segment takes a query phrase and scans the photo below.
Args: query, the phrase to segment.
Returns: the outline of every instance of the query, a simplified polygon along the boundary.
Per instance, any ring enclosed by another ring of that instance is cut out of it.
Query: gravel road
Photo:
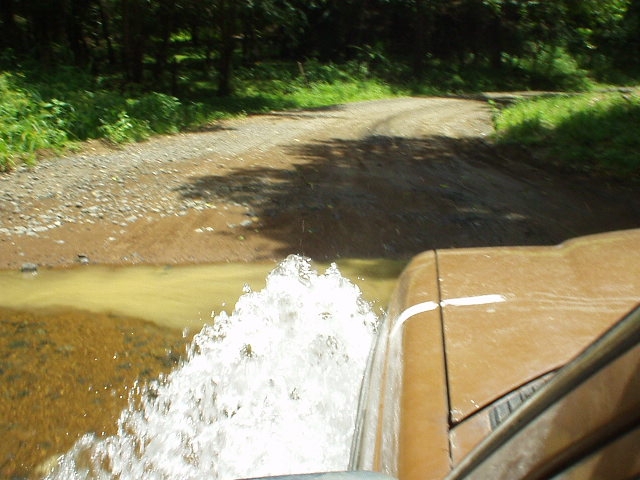
[[[78,154],[45,160],[32,168],[21,167],[10,173],[0,174],[0,268],[20,268],[24,263],[57,267],[81,263],[126,264],[138,263],[165,264],[279,259],[290,253],[303,253],[324,261],[341,257],[408,257],[425,249],[483,245],[548,244],[586,233],[640,226],[640,200],[632,189],[537,170],[491,145],[491,110],[485,101],[454,98],[401,98],[344,105],[323,109],[265,114],[221,122],[203,131],[155,138],[115,150],[97,142],[88,143]]]

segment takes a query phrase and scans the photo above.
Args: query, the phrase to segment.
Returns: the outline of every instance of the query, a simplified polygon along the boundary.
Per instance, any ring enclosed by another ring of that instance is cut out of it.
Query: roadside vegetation
[[[640,94],[638,90],[624,89],[620,91],[587,93],[576,95],[556,95],[538,99],[521,101],[499,112],[495,118],[496,136],[500,143],[521,145],[534,150],[540,163],[569,171],[622,179],[640,181]]]
[[[32,164],[42,155],[60,153],[90,139],[101,139],[112,144],[144,140],[154,135],[201,129],[223,118],[277,110],[315,108],[356,101],[371,100],[403,95],[434,95],[496,90],[526,89],[543,82],[560,89],[592,90],[597,84],[572,62],[564,63],[555,59],[554,69],[547,66],[544,74],[523,63],[513,63],[498,75],[489,69],[435,64],[420,83],[411,79],[410,75],[402,76],[403,65],[386,62],[384,72],[379,73],[363,62],[352,62],[339,65],[311,61],[304,64],[278,62],[237,69],[233,95],[217,96],[215,82],[185,75],[179,88],[180,96],[134,88],[123,90],[112,84],[113,79],[93,77],[74,67],[66,67],[46,72],[30,69],[0,72],[0,170],[11,170],[21,163]],[[591,101],[604,96],[594,94],[521,103],[502,112],[496,122],[501,141],[541,144],[552,140],[550,132],[560,120],[575,112],[577,102],[581,104],[579,122],[572,127],[574,131],[581,126],[589,129],[584,135],[589,142],[570,150],[574,152],[590,149],[591,155],[599,154],[611,141],[591,150],[595,137],[586,121],[591,112],[598,121],[607,102]],[[392,81],[387,74],[394,71],[409,81]],[[632,98],[632,104],[637,106],[637,96],[612,95],[612,99]],[[610,166],[634,163],[629,159],[623,161],[607,160]],[[585,168],[601,164],[585,156]],[[567,135],[557,135],[552,138],[558,143],[569,140]],[[503,76],[507,68],[511,74]]]
[[[239,72],[233,95],[219,96],[215,94],[216,85],[211,82],[199,80],[185,85],[182,97],[159,92],[121,91],[108,85],[102,85],[95,79],[74,68],[67,68],[44,75],[34,72],[17,71],[0,73],[0,171],[12,169],[20,163],[33,164],[39,155],[49,152],[58,153],[88,139],[102,139],[113,144],[144,140],[154,135],[204,128],[213,122],[228,117],[279,110],[323,107],[342,103],[383,98],[410,93],[407,87],[394,87],[380,80],[363,75],[357,76],[346,66],[312,64],[301,73],[297,64],[280,64],[268,70],[263,67]]]
[[[0,149],[0,171],[35,162],[41,154],[58,153],[88,139],[101,139],[115,144],[143,140],[153,135],[203,128],[224,117],[276,110],[323,107],[340,103],[402,95],[452,94],[495,90],[548,90],[585,93],[603,85],[635,85],[640,77],[640,0],[617,0],[540,2],[525,0],[479,0],[451,1],[379,0],[306,1],[296,0],[179,0],[105,0],[33,2],[10,0],[0,3]],[[567,141],[566,124],[544,117],[536,134],[517,124],[530,125],[536,121],[508,119],[516,113],[504,112],[500,127],[502,140],[550,142]],[[598,163],[576,152],[573,162],[585,157],[585,168],[593,169],[632,164],[633,160],[610,160],[611,140],[595,148],[591,132],[588,143],[572,149],[604,155]],[[602,118],[602,102],[587,101],[579,116],[572,115],[572,128],[587,127],[586,117]],[[577,109],[573,104],[559,104],[545,110]]]

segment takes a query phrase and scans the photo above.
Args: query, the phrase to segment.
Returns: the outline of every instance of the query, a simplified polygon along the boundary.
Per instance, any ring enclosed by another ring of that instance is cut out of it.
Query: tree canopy
[[[518,58],[538,59],[552,52],[562,51],[586,65],[599,64],[638,69],[640,61],[640,0],[560,0],[549,2],[533,0],[149,0],[0,0],[0,63],[34,60],[44,68],[60,64],[71,64],[85,68],[95,74],[119,74],[126,84],[150,84],[168,88],[186,65],[197,66],[203,74],[216,79],[219,94],[231,93],[233,66],[275,60],[303,61],[309,59],[338,62],[366,56],[374,63],[378,59],[391,59],[406,66],[406,74],[419,78],[430,63],[485,64],[497,69]]]

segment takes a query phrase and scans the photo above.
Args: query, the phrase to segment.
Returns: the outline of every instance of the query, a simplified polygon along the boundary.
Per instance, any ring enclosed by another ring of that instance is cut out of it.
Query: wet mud
[[[99,437],[115,433],[119,413],[125,407],[137,382],[148,382],[173,369],[184,355],[188,339],[182,337],[181,332],[138,319],[78,310],[56,309],[25,312],[0,307],[0,461],[0,478],[37,478],[44,470],[44,466],[71,447],[76,440],[85,433],[93,433]]]

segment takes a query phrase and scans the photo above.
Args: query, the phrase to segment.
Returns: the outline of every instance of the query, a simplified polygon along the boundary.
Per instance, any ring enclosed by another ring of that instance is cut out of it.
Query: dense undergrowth
[[[201,104],[181,102],[178,98],[157,92],[126,95],[115,90],[101,88],[89,77],[74,71],[63,71],[50,76],[33,79],[22,73],[0,73],[0,169],[10,169],[21,162],[33,163],[42,150],[60,150],[78,141],[100,138],[116,143],[143,140],[153,134],[174,133],[207,119]]]
[[[69,66],[45,73],[37,68],[16,68],[0,72],[0,171],[9,170],[22,163],[32,164],[44,152],[59,153],[86,139],[103,139],[114,144],[142,140],[154,135],[197,129],[225,117],[277,110],[320,107],[355,101],[378,99],[401,95],[426,95],[480,91],[543,88],[577,91],[590,89],[595,85],[583,70],[560,53],[538,62],[509,61],[498,71],[486,67],[433,63],[420,82],[413,80],[407,67],[391,62],[381,56],[339,65],[309,61],[304,64],[288,63],[260,63],[248,68],[237,68],[234,77],[234,94],[226,97],[217,96],[215,81],[187,68],[170,83],[156,88],[124,87],[120,78],[91,76]],[[546,100],[530,110],[526,103],[502,112],[496,122],[504,142],[548,143],[551,151],[562,150],[563,142],[570,142],[568,161],[577,165],[584,161],[584,168],[619,168],[624,172],[637,170],[637,158],[627,151],[627,145],[637,147],[632,141],[634,129],[628,130],[637,118],[638,96],[588,96]],[[543,116],[536,108],[556,113],[552,120]]]
[[[234,95],[226,97],[217,96],[215,83],[206,79],[190,78],[177,85],[178,95],[121,88],[114,79],[91,77],[75,69],[65,68],[46,74],[30,70],[0,72],[0,170],[8,170],[23,162],[31,165],[42,151],[56,151],[73,146],[74,142],[90,139],[102,139],[114,143],[144,140],[152,135],[170,133],[198,128],[225,117],[276,110],[320,107],[340,103],[389,97],[398,94],[406,94],[410,90],[396,88],[378,79],[355,75],[347,70],[332,66],[314,64],[300,72],[296,64],[240,70],[237,75]]]
[[[552,165],[564,170],[629,180],[640,180],[640,94],[638,90],[584,93],[577,95],[558,95],[532,100],[521,101],[497,114],[495,121],[498,142],[522,145],[536,149],[536,155],[543,165]]]

